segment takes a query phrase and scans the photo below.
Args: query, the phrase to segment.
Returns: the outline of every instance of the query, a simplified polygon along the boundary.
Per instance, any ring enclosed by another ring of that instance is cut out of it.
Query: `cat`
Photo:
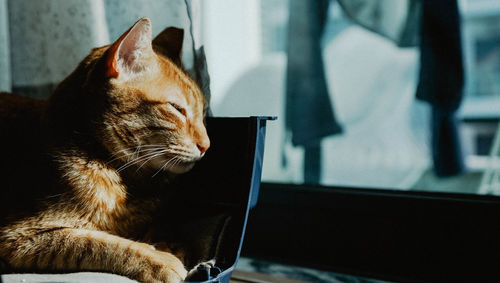
[[[181,282],[189,275],[181,255],[169,252],[168,243],[158,244],[162,251],[156,249],[146,236],[154,214],[160,203],[161,195],[174,175],[188,172],[210,147],[210,142],[205,126],[207,103],[198,86],[183,70],[180,61],[183,31],[176,28],[167,28],[153,40],[150,20],[143,17],[111,45],[95,48],[57,88],[47,102],[0,92],[0,143],[3,154],[0,176],[0,193],[3,204],[0,210],[0,257],[15,271],[63,272],[68,271],[101,271],[115,273],[143,282]]]

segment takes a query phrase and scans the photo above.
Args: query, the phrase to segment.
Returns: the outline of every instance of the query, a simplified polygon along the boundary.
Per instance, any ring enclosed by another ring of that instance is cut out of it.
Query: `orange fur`
[[[112,45],[94,49],[58,87],[47,102],[0,93],[0,130],[2,134],[1,146],[6,153],[0,172],[4,186],[0,190],[1,197],[10,203],[0,209],[0,255],[14,270],[55,271],[94,270],[118,273],[143,282],[180,282],[188,274],[181,260],[169,252],[156,250],[147,240],[146,234],[154,212],[160,203],[159,191],[164,190],[165,182],[151,182],[151,176],[161,173],[155,178],[168,178],[172,174],[188,171],[210,146],[204,123],[206,103],[200,90],[176,63],[180,58],[170,58],[158,51],[154,53],[151,43],[149,19],[141,19]],[[160,37],[168,37],[170,32],[163,32]],[[173,42],[164,38],[157,42]],[[154,50],[171,50],[163,47]]]

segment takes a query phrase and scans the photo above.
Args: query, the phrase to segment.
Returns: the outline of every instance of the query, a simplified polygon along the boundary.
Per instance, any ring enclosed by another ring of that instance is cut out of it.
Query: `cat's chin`
[[[161,158],[157,158],[149,162],[152,169],[157,170],[161,169],[160,168],[164,171],[175,174],[180,174],[185,173],[192,169],[195,164],[194,160],[193,162],[177,162],[170,165],[165,166],[166,163],[170,163],[168,159]]]
[[[185,163],[177,164],[174,166],[167,168],[164,169],[165,171],[176,174],[182,174],[187,172],[193,168],[195,164],[194,162],[189,162],[191,163]]]

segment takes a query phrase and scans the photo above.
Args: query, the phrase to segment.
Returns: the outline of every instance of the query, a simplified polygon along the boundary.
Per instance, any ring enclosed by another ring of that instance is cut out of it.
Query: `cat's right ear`
[[[142,18],[138,21],[117,40],[109,47],[106,57],[106,76],[109,78],[117,78],[121,75],[128,76],[140,72],[145,69],[147,65],[147,61],[154,53],[152,49],[152,38],[151,23],[148,18]]]
[[[184,37],[184,30],[179,28],[173,27],[168,27],[155,37],[153,41],[153,45],[155,46],[155,51],[156,51],[170,59],[174,63],[179,66],[181,66],[181,56],[182,48]]]

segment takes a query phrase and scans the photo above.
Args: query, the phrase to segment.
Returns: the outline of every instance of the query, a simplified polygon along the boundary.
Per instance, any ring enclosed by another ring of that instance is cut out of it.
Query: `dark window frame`
[[[500,215],[500,197],[491,196],[428,192],[372,189],[267,183],[262,183],[258,204],[250,214],[242,253],[247,256],[379,279],[409,282],[457,281],[484,282],[500,278],[500,226],[497,222]]]

